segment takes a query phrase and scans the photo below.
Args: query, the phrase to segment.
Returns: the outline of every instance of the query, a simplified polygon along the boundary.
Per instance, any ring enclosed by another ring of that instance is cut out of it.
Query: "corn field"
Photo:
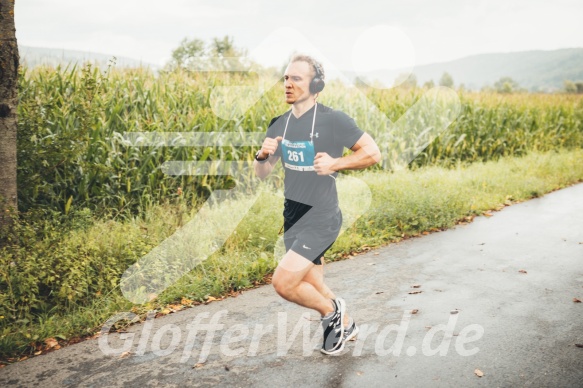
[[[240,172],[237,183],[228,177],[165,175],[160,167],[167,161],[251,161],[258,146],[236,147],[227,143],[214,147],[188,147],[163,144],[146,147],[131,147],[123,135],[130,132],[238,132],[244,137],[246,132],[264,132],[271,118],[289,109],[283,101],[281,83],[269,88],[258,101],[233,120],[217,117],[211,106],[211,93],[217,86],[231,84],[253,84],[253,77],[237,74],[171,72],[156,75],[145,69],[102,72],[88,65],[82,68],[22,69],[20,80],[18,175],[20,208],[25,211],[32,208],[47,208],[64,212],[85,207],[107,216],[130,213],[141,213],[153,204],[171,200],[179,196],[193,203],[208,195],[213,189],[247,182],[253,179],[252,169]],[[523,155],[530,151],[543,151],[559,148],[579,148],[583,146],[583,98],[573,95],[510,95],[461,93],[461,113],[448,129],[426,147],[412,163],[416,166],[435,164],[450,165],[460,162],[486,161],[509,155]],[[337,82],[330,82],[319,100],[352,116],[361,127],[379,139],[390,129],[383,121],[385,116],[394,122],[424,94],[423,89],[391,90],[349,88]]]

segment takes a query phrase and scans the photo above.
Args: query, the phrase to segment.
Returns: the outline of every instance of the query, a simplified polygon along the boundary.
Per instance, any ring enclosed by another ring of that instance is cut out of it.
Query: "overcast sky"
[[[361,67],[403,66],[447,61],[478,53],[505,52],[541,49],[546,50],[583,46],[583,0],[565,0],[398,0],[394,1],[302,0],[290,1],[255,0],[16,0],[16,31],[19,44],[27,46],[82,50],[127,57],[158,65],[163,65],[184,37],[208,39],[231,35],[237,46],[247,48],[253,58],[265,65],[282,65],[293,50],[316,54],[325,62],[345,70]]]

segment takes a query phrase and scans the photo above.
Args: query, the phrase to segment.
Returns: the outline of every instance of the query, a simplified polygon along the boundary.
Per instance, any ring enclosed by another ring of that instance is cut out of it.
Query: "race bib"
[[[284,139],[282,142],[282,156],[285,167],[297,171],[314,171],[314,160],[315,152],[313,143],[309,141],[291,141]]]

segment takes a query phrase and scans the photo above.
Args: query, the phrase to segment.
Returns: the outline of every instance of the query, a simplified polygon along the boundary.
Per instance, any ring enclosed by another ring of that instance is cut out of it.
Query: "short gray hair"
[[[324,69],[320,62],[319,62],[311,56],[303,54],[296,54],[291,57],[289,64],[290,63],[292,63],[302,61],[307,63],[312,66],[315,72],[315,76],[319,74],[321,79],[324,80],[325,78],[325,74]]]

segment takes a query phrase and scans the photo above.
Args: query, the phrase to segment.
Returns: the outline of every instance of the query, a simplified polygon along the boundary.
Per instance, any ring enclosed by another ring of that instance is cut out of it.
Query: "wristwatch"
[[[259,159],[259,155],[261,152],[261,150],[259,150],[255,155],[255,160],[261,163],[263,163],[267,161],[269,157],[269,155],[264,159]]]

